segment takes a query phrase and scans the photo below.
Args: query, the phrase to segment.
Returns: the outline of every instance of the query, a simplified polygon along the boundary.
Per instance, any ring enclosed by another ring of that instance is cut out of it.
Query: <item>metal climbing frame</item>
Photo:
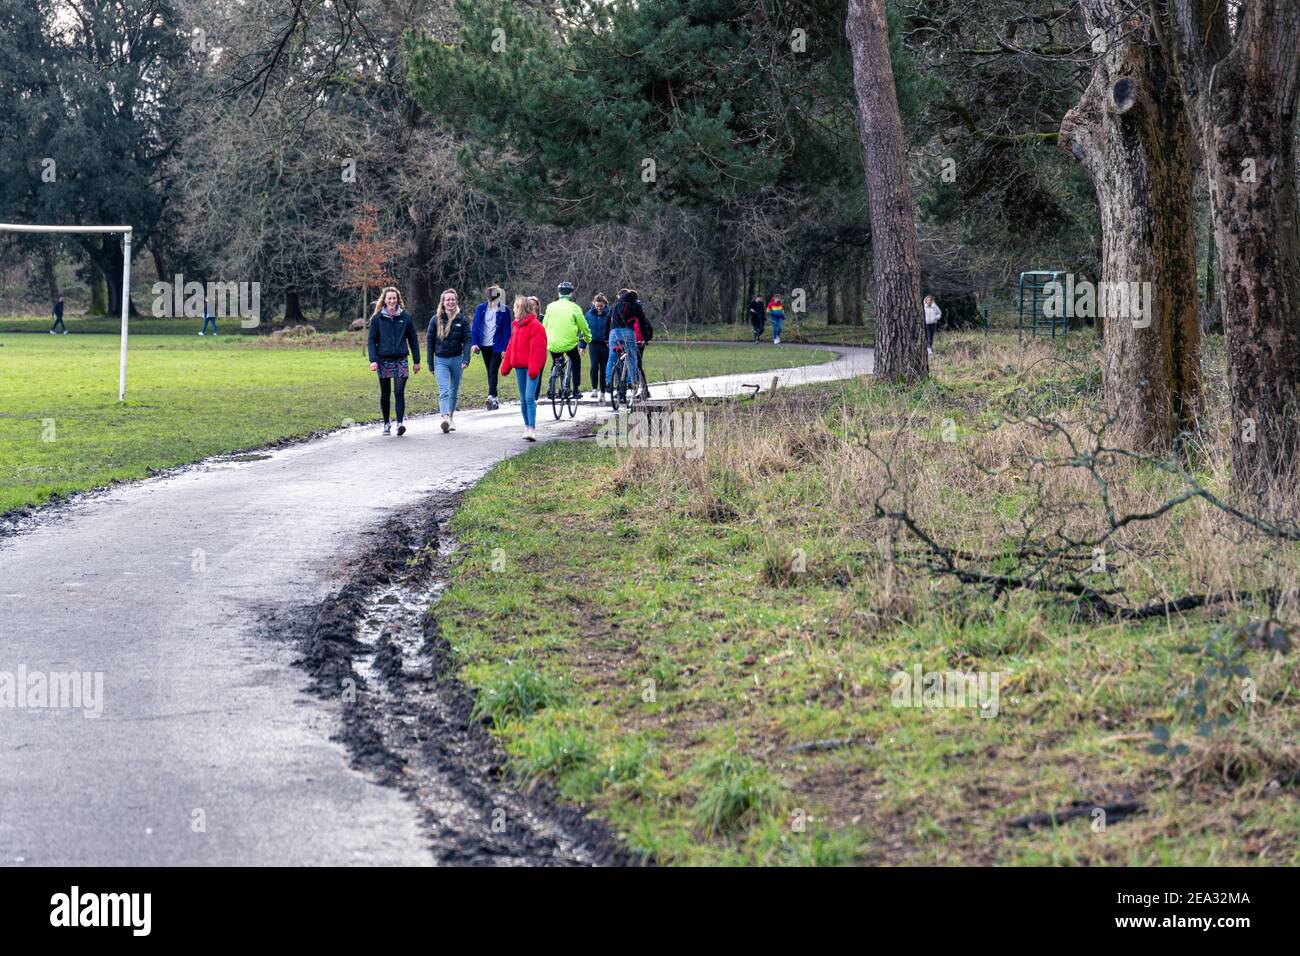
[[[1067,274],[1062,271],[1029,271],[1020,273],[1019,290],[1018,335],[1023,338],[1023,332],[1027,327],[1035,337],[1039,327],[1051,328],[1051,338],[1055,338],[1057,328],[1061,327],[1063,335],[1068,335],[1070,320],[1072,316],[1072,303],[1065,291],[1067,287]],[[1050,316],[1045,313],[1045,305],[1052,294],[1045,290],[1054,283],[1058,283],[1062,290],[1061,296],[1065,306],[1062,315]]]

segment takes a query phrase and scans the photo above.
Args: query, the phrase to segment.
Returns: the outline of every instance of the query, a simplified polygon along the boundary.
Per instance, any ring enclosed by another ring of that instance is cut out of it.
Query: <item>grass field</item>
[[[343,333],[275,343],[269,337],[140,335],[131,341],[127,403],[117,403],[118,338],[107,335],[0,334],[0,512],[124,479],[220,453],[379,418],[377,387],[364,355],[360,335]],[[661,345],[647,350],[647,371],[652,381],[809,364],[830,359],[830,353],[765,347],[734,348]],[[407,393],[410,415],[437,410],[436,383],[429,369],[412,378]],[[487,394],[483,363],[475,357],[461,384],[461,408],[479,407]],[[513,375],[502,384],[502,400],[516,397]]]
[[[797,389],[709,412],[705,455],[697,460],[670,450],[546,446],[502,463],[466,495],[455,523],[461,561],[434,614],[518,778],[547,780],[612,823],[634,847],[673,864],[1300,864],[1300,701],[1296,658],[1239,640],[1234,627],[1271,616],[1264,599],[1128,623],[1032,588],[991,593],[929,570],[917,541],[872,513],[887,480],[866,442],[907,476],[886,503],[905,501],[921,524],[954,547],[997,556],[973,567],[1012,573],[1023,523],[1059,514],[1078,535],[1100,514],[1088,482],[1068,467],[1041,476],[1049,507],[1035,497],[1016,456],[1051,453],[1033,427],[997,420],[1011,401],[1040,414],[1072,418],[1094,409],[1099,386],[1090,341],[1065,356],[1036,345],[1022,352],[967,336],[946,341],[926,387],[903,390],[857,382]],[[1294,595],[1300,568],[1296,547],[1256,538],[1199,501],[1109,540],[1107,570],[1084,578],[1140,602],[1210,589],[1275,585]],[[897,706],[893,680],[913,670],[997,675],[1001,687],[992,713],[964,706]],[[1117,468],[1111,496],[1120,513],[1165,499],[1177,485],[1151,468]],[[1232,638],[1231,671],[1197,683],[1217,666],[1203,647],[1219,629]],[[1026,829],[1009,826],[1017,817],[1066,809],[1083,806],[1075,819]],[[1201,460],[1198,474],[1213,489],[1225,482],[1223,447]],[[1099,821],[1091,808],[1131,801],[1143,812]],[[1293,602],[1275,611],[1284,628],[1295,627]],[[1149,751],[1164,726],[1173,755]],[[1200,699],[1210,732],[1202,735],[1193,704]],[[1247,674],[1258,696],[1246,705],[1241,674]],[[575,549],[591,571],[569,573]]]

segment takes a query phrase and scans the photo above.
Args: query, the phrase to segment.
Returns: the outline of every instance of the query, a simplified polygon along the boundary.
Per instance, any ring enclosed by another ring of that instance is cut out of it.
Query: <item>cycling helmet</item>
[[[558,285],[557,290],[558,294],[562,296],[568,296],[573,294],[574,290],[574,286],[569,281],[564,281]]]

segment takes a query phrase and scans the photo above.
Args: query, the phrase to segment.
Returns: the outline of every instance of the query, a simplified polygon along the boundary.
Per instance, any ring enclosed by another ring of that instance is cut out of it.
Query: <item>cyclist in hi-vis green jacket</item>
[[[547,338],[547,345],[553,361],[563,354],[567,354],[573,367],[575,388],[581,388],[581,355],[591,341],[592,335],[583,310],[573,299],[574,286],[566,280],[556,288],[560,297],[546,306],[543,325]]]

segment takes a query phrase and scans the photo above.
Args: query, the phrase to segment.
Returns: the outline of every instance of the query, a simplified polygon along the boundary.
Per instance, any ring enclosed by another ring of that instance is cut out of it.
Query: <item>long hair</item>
[[[513,304],[513,314],[515,319],[522,319],[525,314],[527,314],[527,309],[529,301],[528,297],[521,295],[517,295]]]
[[[528,296],[528,303],[531,313],[536,316],[539,316],[541,312],[541,306],[540,299],[535,296]]]
[[[450,288],[443,291],[440,295],[436,312],[437,320],[437,337],[441,339],[446,337],[450,328],[451,319],[445,311],[445,296],[450,293],[457,296],[457,315],[460,311],[459,302],[459,296],[455,289]]]
[[[381,291],[373,309],[372,315],[378,315],[383,309],[387,293],[391,291],[397,294],[398,300],[398,310],[399,312],[405,309],[404,301],[400,290],[393,286],[386,286]]]

